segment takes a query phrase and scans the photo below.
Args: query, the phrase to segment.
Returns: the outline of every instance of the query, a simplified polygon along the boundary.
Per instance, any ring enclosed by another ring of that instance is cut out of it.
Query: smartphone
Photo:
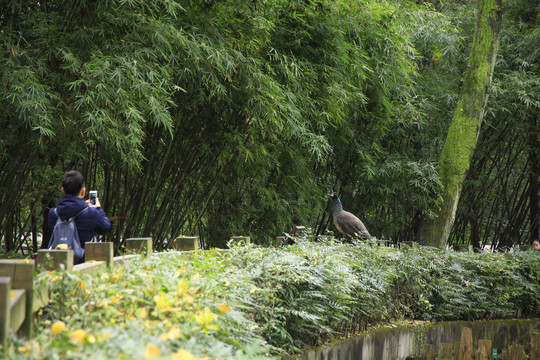
[[[98,196],[98,192],[94,190],[89,192],[89,199],[91,203],[91,204],[95,205],[96,204],[96,200]]]

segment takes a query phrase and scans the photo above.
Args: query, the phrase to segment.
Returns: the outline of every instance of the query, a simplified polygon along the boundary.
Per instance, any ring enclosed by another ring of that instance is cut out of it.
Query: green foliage
[[[57,198],[61,173],[76,166],[84,171],[88,186],[99,189],[106,212],[119,219],[111,236],[120,248],[122,239],[132,236],[153,236],[159,249],[168,237],[181,233],[198,233],[206,245],[222,245],[230,235],[245,234],[266,242],[296,224],[311,225],[324,212],[326,188],[344,186],[343,199],[355,193],[365,197],[362,207],[355,205],[349,209],[367,217],[367,225],[388,237],[407,238],[404,227],[417,212],[426,212],[437,203],[438,182],[432,164],[417,153],[394,154],[405,149],[416,128],[423,125],[421,104],[413,91],[419,63],[433,47],[453,55],[457,41],[450,19],[432,9],[406,2],[298,1],[212,2],[196,1],[184,4],[166,0],[149,2],[123,1],[65,4],[50,0],[38,6],[31,2],[10,3],[2,8],[3,46],[0,57],[2,67],[0,151],[2,201],[6,215],[30,200],[40,199],[45,210]],[[20,234],[6,221],[4,231],[21,240]],[[405,189],[404,204],[397,203],[393,197]],[[41,178],[45,184],[36,188],[30,178]],[[382,225],[375,225],[376,214],[384,214]],[[427,181],[417,181],[426,171]],[[13,191],[15,183],[25,190]],[[390,222],[401,226],[385,228]]]
[[[502,318],[514,316],[518,309],[528,314],[534,313],[538,302],[537,293],[539,289],[535,284],[535,279],[538,275],[535,263],[537,254],[530,252],[519,252],[515,254],[491,253],[458,253],[451,251],[436,251],[423,248],[417,251],[407,252],[399,272],[404,276],[399,276],[394,290],[396,297],[403,300],[399,301],[403,315],[428,320],[448,320],[463,319],[472,320],[490,318]]]
[[[495,253],[459,253],[426,248],[400,250],[375,246],[368,242],[354,244],[314,243],[304,238],[296,238],[296,244],[284,248],[234,247],[229,252],[207,251],[188,255],[171,252],[128,261],[103,273],[82,275],[64,272],[40,275],[40,282],[53,284],[52,303],[41,313],[34,342],[18,339],[9,356],[13,359],[39,359],[57,356],[68,359],[84,356],[139,357],[151,346],[157,347],[161,356],[167,357],[184,350],[198,357],[246,359],[295,353],[331,340],[363,331],[370,325],[405,319],[430,320],[469,320],[512,317],[518,312],[531,316],[536,313],[540,297],[540,264],[537,252]],[[66,329],[58,335],[51,334],[51,326],[58,320],[66,322]],[[78,329],[84,330],[82,341],[72,333]]]
[[[24,255],[19,252],[11,251],[7,251],[3,249],[0,249],[0,259],[23,259],[28,257]]]
[[[540,141],[540,123],[538,122],[540,105],[540,61],[539,52],[531,49],[536,49],[540,41],[539,23],[538,16],[540,9],[537,2],[528,0],[517,0],[505,3],[499,60],[496,64],[493,83],[493,88],[486,111],[485,124],[478,140],[478,149],[472,161],[470,175],[464,186],[464,194],[459,206],[453,236],[453,242],[471,241],[481,245],[506,248],[516,244],[527,244],[538,235],[538,205],[540,173],[538,169]]]
[[[430,216],[440,204],[441,187],[435,163],[456,101],[474,21],[472,3],[397,1],[284,1],[136,1],[66,2],[51,0],[38,2],[0,0],[0,80],[0,211],[2,243],[9,250],[18,249],[32,234],[47,233],[44,216],[60,195],[59,182],[64,171],[78,168],[85,174],[89,188],[100,190],[101,202],[109,215],[117,219],[109,236],[119,250],[126,237],[153,236],[156,248],[166,248],[168,240],[180,234],[199,234],[204,247],[223,246],[231,235],[249,235],[263,245],[296,224],[328,226],[325,194],[330,187],[339,192],[347,209],[360,216],[374,235],[398,242],[412,239],[420,216]],[[520,53],[521,49],[536,48],[537,30],[515,26],[507,34],[517,41],[507,41],[512,64],[524,63],[521,80],[527,83],[516,112],[534,114],[536,83],[530,76],[539,52]],[[510,1],[505,12],[528,23],[537,18],[532,0]],[[512,99],[516,91],[505,89],[503,99]]]
[[[439,12],[427,6],[418,6],[403,3],[394,6],[382,7],[375,13],[380,17],[363,17],[364,38],[358,44],[385,44],[386,30],[393,35],[391,46],[374,46],[366,51],[371,55],[367,62],[374,71],[375,79],[369,74],[366,83],[367,102],[364,106],[351,109],[350,119],[330,133],[333,150],[329,165],[325,170],[329,173],[327,181],[339,189],[346,208],[361,217],[370,231],[380,238],[390,238],[397,242],[412,239],[417,221],[421,215],[430,217],[433,209],[440,205],[441,186],[434,161],[440,150],[440,141],[447,128],[447,117],[453,109],[453,96],[458,88],[455,79],[459,71],[463,56],[460,49],[464,41],[459,15]],[[399,72],[400,81],[393,77]],[[379,21],[385,19],[384,25]]]

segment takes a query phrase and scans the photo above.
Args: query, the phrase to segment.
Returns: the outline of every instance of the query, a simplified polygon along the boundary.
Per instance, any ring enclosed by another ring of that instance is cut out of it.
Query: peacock
[[[344,211],[341,201],[337,195],[333,191],[329,191],[328,195],[332,198],[332,210],[333,222],[339,232],[345,235],[345,236],[349,241],[353,238],[359,237],[371,240],[372,238],[366,227],[360,219],[353,214],[347,211]]]

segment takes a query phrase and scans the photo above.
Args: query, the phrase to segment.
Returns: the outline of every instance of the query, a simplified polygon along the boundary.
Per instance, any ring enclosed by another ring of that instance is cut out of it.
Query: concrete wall
[[[434,345],[437,352],[441,344],[452,344],[460,341],[461,335],[461,328],[465,326],[472,328],[474,346],[478,345],[478,340],[483,339],[492,340],[494,349],[502,350],[508,348],[513,342],[528,346],[531,331],[539,332],[540,326],[540,319],[511,319],[506,320],[465,321],[430,323],[425,323],[423,329],[417,326],[415,331],[412,326],[389,329],[384,329],[373,331],[367,334],[354,337],[339,343],[335,343],[326,347],[308,351],[295,359],[300,360],[404,360],[415,355],[415,345],[428,344]],[[414,344],[414,337],[423,334],[421,342]],[[416,349],[416,353],[419,354],[420,349]]]
[[[382,360],[400,360],[405,358],[413,353],[413,337],[411,328],[405,327],[397,329],[386,329],[373,331],[366,335],[353,337],[345,342],[334,344],[328,347],[316,350],[309,351],[297,359],[300,360]]]

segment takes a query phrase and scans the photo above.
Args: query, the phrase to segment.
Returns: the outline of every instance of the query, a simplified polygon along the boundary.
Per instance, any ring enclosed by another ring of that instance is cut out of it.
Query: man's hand
[[[95,204],[92,204],[90,200],[86,200],[86,202],[89,206],[90,207],[101,207],[101,205],[99,199],[100,198],[96,198],[95,200]]]

